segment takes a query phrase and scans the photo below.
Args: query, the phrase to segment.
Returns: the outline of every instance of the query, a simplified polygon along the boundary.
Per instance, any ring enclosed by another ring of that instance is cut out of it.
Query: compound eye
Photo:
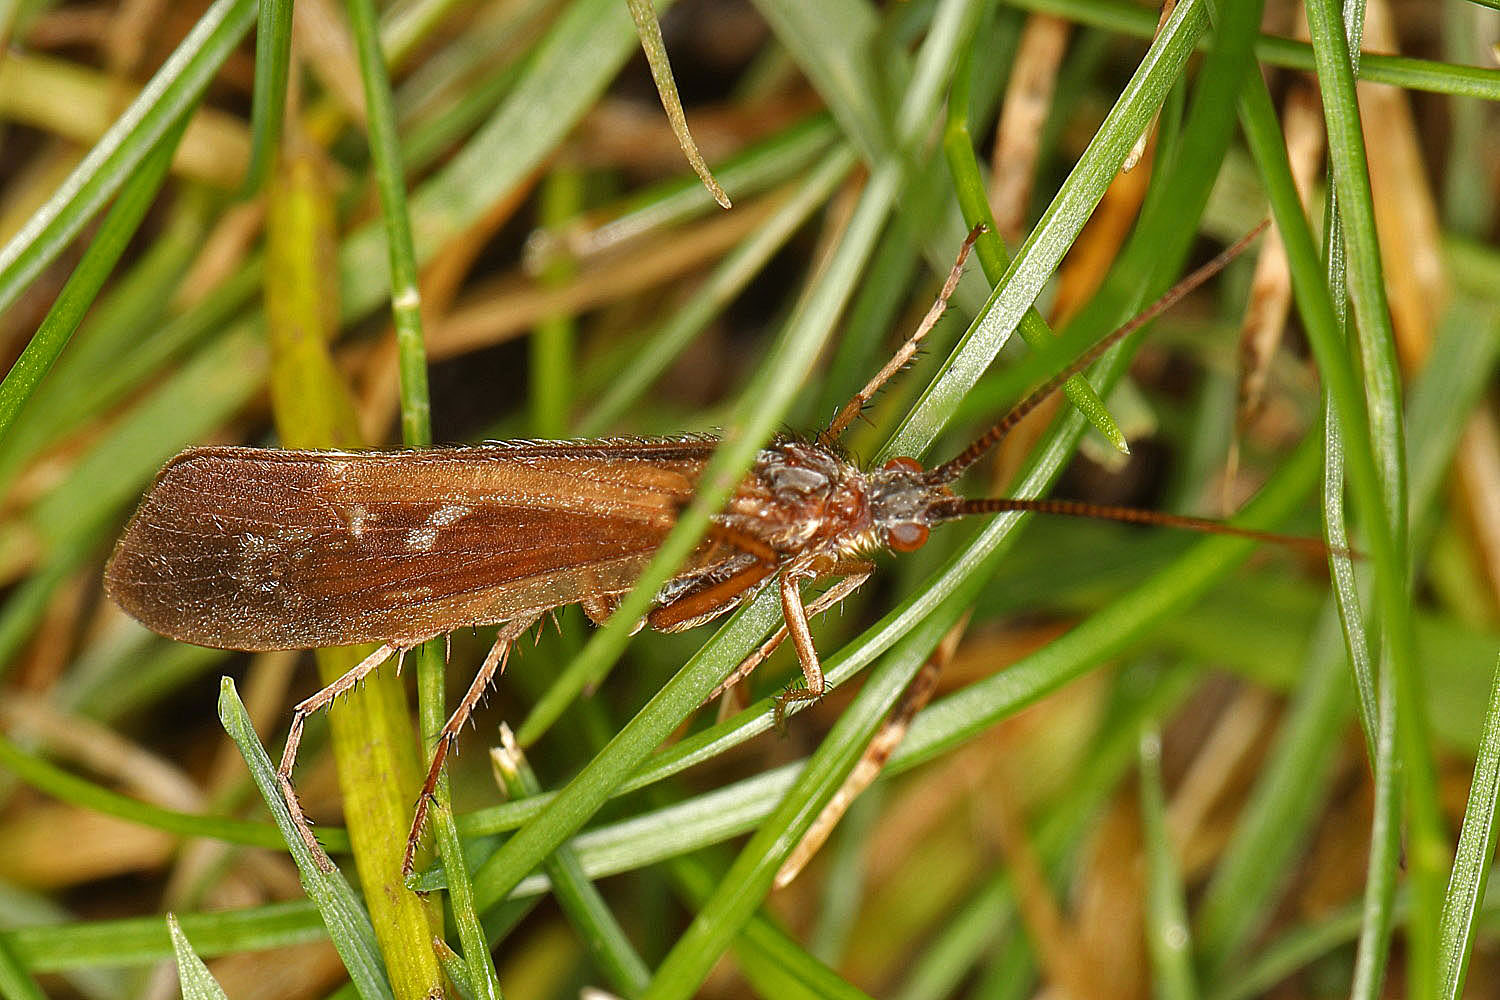
[[[900,456],[889,459],[884,468],[888,470],[901,470],[920,475],[925,471],[918,461],[909,457]]]
[[[887,533],[887,543],[892,549],[902,552],[914,551],[922,547],[928,540],[930,532],[927,526],[918,523],[908,522],[892,526]]]

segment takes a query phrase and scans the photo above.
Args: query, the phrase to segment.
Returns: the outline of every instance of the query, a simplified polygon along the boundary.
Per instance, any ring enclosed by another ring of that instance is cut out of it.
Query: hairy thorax
[[[821,563],[873,549],[867,477],[855,466],[825,448],[801,441],[781,440],[761,451],[741,487],[716,521],[728,532],[763,545],[782,560],[802,554]]]

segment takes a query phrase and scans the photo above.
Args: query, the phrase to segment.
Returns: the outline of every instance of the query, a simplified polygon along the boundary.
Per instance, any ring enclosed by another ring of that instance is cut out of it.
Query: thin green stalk
[[[20,779],[48,796],[94,812],[117,817],[148,828],[187,837],[206,837],[226,842],[273,849],[280,848],[283,842],[275,827],[266,823],[227,817],[202,815],[171,810],[135,799],[68,772],[47,761],[28,753],[0,735],[0,765]],[[340,827],[319,828],[321,839],[332,852],[348,852],[348,836]]]
[[[551,882],[551,890],[559,905],[580,936],[593,962],[622,996],[635,998],[643,992],[650,978],[650,970],[638,954],[596,887],[588,879],[576,851],[565,844],[557,849],[541,866]],[[502,746],[491,751],[493,769],[498,781],[512,800],[521,800],[538,794],[542,787],[507,727],[502,727]]]
[[[576,378],[574,352],[575,323],[571,316],[559,313],[540,320],[528,341],[530,356],[528,371],[530,383],[529,402],[533,435],[542,438],[561,438],[566,436],[572,404],[573,385]],[[576,215],[582,208],[582,176],[576,169],[561,164],[550,172],[542,186],[540,212],[543,227],[556,227]],[[571,258],[564,254],[555,254],[539,276],[543,287],[557,287],[569,280],[575,270]]]
[[[251,159],[246,171],[243,192],[247,197],[260,190],[273,167],[279,147],[289,79],[292,24],[292,0],[262,0],[259,5],[256,39],[256,62],[253,83],[251,126],[252,146]]]
[[[120,193],[44,320],[0,383],[0,440],[4,440],[19,412],[55,363],[97,296],[160,190],[190,116],[184,115],[164,133],[123,186]]]
[[[1476,921],[1483,902],[1495,848],[1497,808],[1500,804],[1500,661],[1497,661],[1483,733],[1474,771],[1439,930],[1439,998],[1457,1000],[1462,996],[1471,951],[1476,933]]]
[[[987,227],[975,243],[975,250],[985,276],[993,288],[1002,280],[1012,260],[997,230],[968,127],[974,48],[970,45],[963,48],[947,107],[947,121],[942,141],[943,149],[965,223],[972,228],[979,225]],[[1102,400],[1082,374],[1069,378],[1063,387],[1067,398],[1119,452],[1129,454],[1128,442]],[[1017,329],[1026,343],[1034,349],[1043,349],[1053,338],[1052,332],[1035,307],[1028,307]]]
[[[1405,89],[1500,102],[1500,71],[1488,67],[1462,66],[1422,59],[1365,53],[1361,63],[1361,79]],[[1121,0],[1010,0],[1014,5],[1029,10],[1053,14],[1081,24],[1142,38],[1151,38],[1156,30],[1157,15],[1155,11]],[[1254,39],[1257,60],[1266,65],[1312,72],[1317,70],[1316,56],[1310,44],[1278,36],[1259,35]]]
[[[1367,553],[1375,576],[1376,606],[1392,656],[1401,666],[1395,670],[1403,702],[1416,695],[1409,689],[1412,645],[1406,560],[1398,545],[1383,499],[1384,489],[1368,433],[1364,399],[1345,352],[1319,257],[1293,184],[1280,131],[1264,83],[1255,76],[1241,95],[1241,120],[1270,198],[1291,266],[1294,293],[1321,373],[1335,402],[1344,444],[1352,497],[1366,532]],[[1432,893],[1433,874],[1446,871],[1446,850],[1434,834],[1430,756],[1419,731],[1403,726],[1403,748],[1418,753],[1426,764],[1414,765],[1413,792],[1427,803],[1413,806],[1413,819],[1419,826],[1413,848],[1422,850],[1423,858],[1413,857],[1413,870],[1423,884],[1416,922],[1436,921],[1441,901],[1441,880]],[[1433,953],[1421,953],[1430,973]]]
[[[1389,660],[1396,691],[1397,730],[1411,823],[1409,852],[1414,914],[1409,933],[1414,956],[1408,964],[1409,988],[1414,996],[1432,996],[1438,964],[1436,934],[1449,856],[1436,794],[1436,781],[1416,668],[1410,621],[1406,460],[1401,381],[1386,293],[1354,80],[1355,70],[1339,5],[1328,0],[1314,0],[1306,6],[1329,138],[1329,154],[1348,263],[1348,288],[1357,326],[1368,424],[1383,510],[1373,502],[1361,509],[1366,531],[1389,536],[1376,568],[1378,581],[1384,581],[1381,603],[1382,657]]]
[[[1199,995],[1192,966],[1192,945],[1181,872],[1173,853],[1167,822],[1165,795],[1161,770],[1161,739],[1159,730],[1152,726],[1142,729],[1139,740],[1140,787],[1139,792],[1147,867],[1146,936],[1154,973],[1155,995],[1160,1000],[1191,1000]]]
[[[218,0],[203,15],[129,107],[113,123],[48,202],[0,250],[0,313],[9,308],[34,277],[51,262],[130,178],[170,129],[190,114],[214,76],[254,23],[256,0]]]
[[[295,448],[350,448],[362,446],[353,400],[331,355],[330,344],[337,332],[337,286],[326,262],[333,258],[336,229],[333,200],[324,182],[322,164],[309,155],[295,155],[280,164],[268,192],[265,295],[266,329],[272,356],[270,382],[273,415],[283,445]],[[394,670],[387,667],[329,709],[329,722],[355,862],[393,989],[399,998],[420,998],[441,985],[440,972],[429,944],[440,913],[403,889],[401,870],[402,850],[419,769],[404,686]],[[374,647],[317,649],[318,674],[323,684],[331,684],[360,662]]]
[[[395,112],[378,32],[378,23],[372,0],[347,0],[351,29],[355,39],[365,97],[372,163],[382,206],[386,240],[390,300],[399,360],[402,437],[405,447],[420,448],[431,445],[430,410],[420,308],[421,302],[418,271],[401,159]]]
[[[391,304],[397,344],[403,444],[411,449],[431,445],[430,409],[417,262],[406,195],[395,110],[379,36],[377,16],[372,0],[348,0],[347,6],[358,55],[366,102],[372,163],[381,199],[387,242]],[[454,910],[463,910],[456,920],[473,988],[487,1000],[500,997],[500,986],[491,954],[474,910],[461,843],[451,815],[451,792],[447,773],[440,773],[433,791],[431,817],[439,845],[456,884],[449,894]],[[416,650],[420,726],[425,739],[425,760],[432,761],[445,719],[445,674],[442,642],[432,641]]]

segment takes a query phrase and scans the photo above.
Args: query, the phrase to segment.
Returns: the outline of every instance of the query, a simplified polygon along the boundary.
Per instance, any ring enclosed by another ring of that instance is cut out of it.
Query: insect
[[[511,442],[420,451],[334,452],[225,447],[186,450],[165,465],[118,542],[104,576],[109,595],[145,626],[177,640],[235,650],[272,650],[379,642],[379,648],[333,683],[296,705],[277,776],[298,828],[320,863],[331,866],[305,820],[290,780],[305,720],[393,656],[461,627],[499,624],[499,633],[468,690],[443,728],[415,812],[404,859],[408,874],[438,773],[466,721],[520,637],[551,609],[577,603],[596,624],[606,621],[690,501],[717,442],[710,436]],[[840,602],[870,577],[876,551],[919,549],[935,524],[965,516],[1004,511],[1058,513],[1179,527],[1319,548],[1321,544],[1192,518],[1059,500],[967,499],[954,494],[951,485],[1072,374],[1206,280],[1254,238],[1252,233],[1038,388],[957,456],[929,470],[910,457],[862,470],[842,455],[835,442],[869,400],[910,358],[944,311],[979,230],[969,236],[931,311],[898,352],[814,440],[780,438],[766,446],[686,564],[659,591],[642,625],[672,633],[724,615],[768,585],[778,589],[784,623],[722,683],[735,684],[790,636],[806,682],[777,699],[778,721],[793,702],[819,699],[827,689],[808,619]],[[827,591],[805,604],[804,583],[838,577]]]

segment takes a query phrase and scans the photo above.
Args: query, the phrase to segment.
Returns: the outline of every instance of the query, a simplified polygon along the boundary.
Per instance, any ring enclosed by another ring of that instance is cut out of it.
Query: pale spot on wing
[[[430,550],[436,542],[438,529],[429,524],[409,531],[407,538],[407,544],[410,550],[424,552]]]
[[[445,527],[454,523],[458,520],[472,512],[472,508],[462,504],[447,504],[434,511],[427,519],[427,524],[435,528]]]
[[[362,504],[351,504],[344,510],[344,516],[350,532],[354,538],[359,539],[363,537],[367,523],[370,519],[367,509]]]

